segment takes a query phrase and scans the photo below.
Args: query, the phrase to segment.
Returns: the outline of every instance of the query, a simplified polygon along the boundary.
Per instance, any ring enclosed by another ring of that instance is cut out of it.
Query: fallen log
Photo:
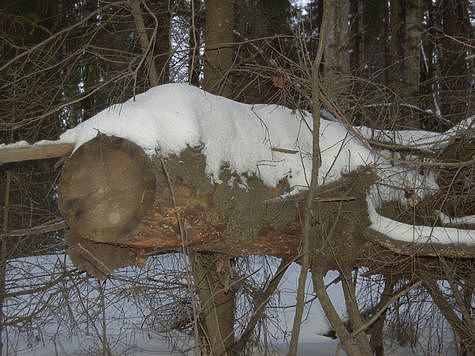
[[[205,173],[206,159],[199,149],[188,148],[178,156],[161,157],[159,153],[150,159],[140,147],[126,139],[101,134],[82,146],[64,163],[59,188],[59,208],[70,229],[68,240],[69,253],[77,264],[88,270],[100,268],[95,273],[103,277],[115,269],[128,264],[143,263],[145,256],[159,252],[179,251],[184,252],[194,251],[223,253],[231,256],[248,255],[269,255],[287,259],[298,259],[301,236],[301,219],[305,192],[283,198],[290,189],[285,179],[275,188],[266,186],[257,176],[240,176],[225,167],[221,169],[220,184],[213,183]],[[342,264],[354,264],[363,254],[368,242],[402,255],[465,257],[475,257],[475,249],[465,246],[420,246],[394,241],[371,230],[365,194],[377,178],[371,168],[361,168],[345,175],[338,181],[319,187],[316,198],[319,208],[314,217],[312,248],[315,258],[329,269]],[[104,243],[108,244],[105,252],[100,250]]]
[[[219,252],[234,255],[265,254],[289,259],[297,257],[301,231],[300,223],[304,193],[285,199],[280,197],[290,190],[285,179],[275,188],[268,187],[256,176],[242,177],[223,167],[220,178],[221,184],[214,184],[205,174],[206,159],[200,151],[189,148],[179,156],[149,158],[133,143],[121,138],[100,135],[80,147],[64,165],[59,188],[59,207],[73,234],[97,242],[106,242],[134,248],[150,253],[161,251],[181,251],[185,249]],[[370,169],[362,169],[344,176],[341,180],[321,187],[316,198],[325,209],[315,216],[323,222],[315,221],[315,240],[326,238],[325,234],[331,229],[340,250],[354,253],[354,241],[362,238],[364,229],[369,223],[366,212],[364,195],[367,189],[376,180]]]

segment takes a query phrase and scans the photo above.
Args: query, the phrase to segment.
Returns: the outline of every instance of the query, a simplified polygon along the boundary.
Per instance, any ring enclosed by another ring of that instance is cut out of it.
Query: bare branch
[[[29,145],[23,145],[19,146],[14,144],[0,147],[0,164],[3,164],[13,162],[18,162],[32,160],[36,160],[60,157],[68,156],[74,148],[75,144],[73,143],[58,143],[54,141],[44,143]]]

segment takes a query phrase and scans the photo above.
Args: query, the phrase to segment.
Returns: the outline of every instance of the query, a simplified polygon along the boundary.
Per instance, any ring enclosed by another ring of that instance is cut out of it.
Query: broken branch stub
[[[70,229],[80,236],[98,242],[112,242],[134,230],[144,215],[154,204],[156,189],[156,179],[153,164],[140,147],[130,141],[100,134],[97,137],[80,147],[68,160],[63,168],[59,188],[59,208]]]

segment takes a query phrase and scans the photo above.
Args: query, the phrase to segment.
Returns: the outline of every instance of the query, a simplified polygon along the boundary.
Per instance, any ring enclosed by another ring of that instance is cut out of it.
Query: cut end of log
[[[113,242],[134,229],[140,221],[147,210],[153,206],[155,198],[156,186],[156,179],[153,166],[150,160],[139,146],[125,139],[99,134],[97,137],[82,146],[72,155],[63,168],[59,189],[59,205],[61,212],[70,228],[82,237],[99,242]]]

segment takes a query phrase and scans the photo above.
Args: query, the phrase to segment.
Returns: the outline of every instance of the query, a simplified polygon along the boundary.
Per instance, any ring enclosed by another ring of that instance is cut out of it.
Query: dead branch
[[[56,143],[55,141],[51,141],[47,143],[20,146],[14,145],[7,145],[3,147],[0,147],[0,164],[15,162],[19,162],[31,160],[36,160],[68,156],[74,148],[75,144],[71,143]]]

